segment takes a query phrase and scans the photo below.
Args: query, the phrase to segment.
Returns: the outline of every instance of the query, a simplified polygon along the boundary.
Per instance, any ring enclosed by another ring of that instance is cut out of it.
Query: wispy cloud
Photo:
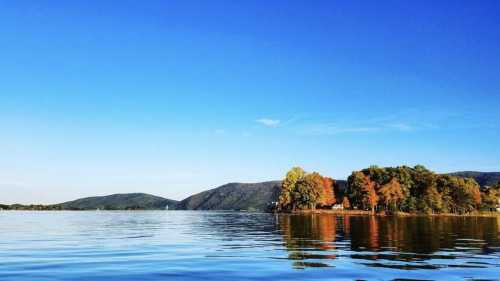
[[[213,132],[217,135],[222,135],[226,133],[227,132],[223,129],[217,129]]]
[[[371,116],[361,116],[348,112],[338,112],[334,114],[310,113],[304,113],[298,114],[288,119],[282,120],[267,118],[260,118],[255,121],[262,125],[273,128],[279,127],[303,135],[332,135],[345,134],[390,133],[413,133],[426,130],[435,130],[441,128],[439,118],[432,118],[427,112],[427,118],[423,118],[421,111],[414,112],[410,111],[395,112],[387,115]]]
[[[393,124],[388,124],[384,126],[388,129],[391,129],[399,131],[408,132],[412,131],[416,128],[414,126],[404,123],[391,123]]]
[[[261,118],[255,121],[265,126],[273,128],[278,127],[280,125],[281,121],[276,119],[265,118]]]
[[[313,123],[305,124],[297,130],[299,134],[312,135],[328,135],[351,134],[358,134],[392,132],[397,132],[408,133],[420,130],[436,128],[436,127],[425,126],[417,124],[412,124],[401,122],[390,123],[384,122],[368,122],[359,124],[337,123]]]
[[[380,128],[376,127],[343,127],[331,124],[315,124],[311,125],[307,125],[299,131],[300,134],[311,135],[335,135],[345,133],[370,133],[380,131]]]

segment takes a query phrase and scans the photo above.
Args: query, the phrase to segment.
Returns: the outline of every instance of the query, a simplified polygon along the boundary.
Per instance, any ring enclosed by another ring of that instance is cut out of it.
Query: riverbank
[[[283,212],[290,214],[324,214],[343,215],[360,216],[358,215],[369,216],[382,216],[411,217],[420,217],[424,216],[433,217],[444,217],[448,216],[459,217],[500,217],[500,212],[479,212],[464,214],[445,213],[435,214],[409,213],[404,212],[388,213],[381,212],[373,214],[371,211],[357,210],[335,210],[319,209],[314,210],[300,210],[289,212]]]

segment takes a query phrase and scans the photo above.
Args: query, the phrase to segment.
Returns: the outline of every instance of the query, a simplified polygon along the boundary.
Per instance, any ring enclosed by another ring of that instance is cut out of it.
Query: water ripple
[[[386,218],[355,216],[311,215],[280,215],[256,213],[163,211],[157,212],[0,212],[0,280],[37,280],[271,280],[328,280],[333,278],[347,280],[395,280],[403,276],[408,280],[460,280],[469,279],[498,280],[500,273],[500,222],[498,218],[456,218],[452,217],[434,218]]]

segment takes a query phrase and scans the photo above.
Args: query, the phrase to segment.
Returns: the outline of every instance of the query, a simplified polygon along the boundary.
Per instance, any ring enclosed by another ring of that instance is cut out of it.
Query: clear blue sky
[[[500,1],[126,1],[0,1],[0,203],[27,202],[53,203],[84,196],[128,192],[145,192],[176,199],[232,181],[249,182],[280,179],[290,167],[296,165],[344,180],[352,171],[374,164],[382,166],[422,164],[438,172],[465,170],[500,171]]]

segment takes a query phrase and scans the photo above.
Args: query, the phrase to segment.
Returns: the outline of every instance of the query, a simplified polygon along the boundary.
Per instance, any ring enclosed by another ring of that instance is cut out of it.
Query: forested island
[[[323,209],[334,209],[368,211],[373,214],[377,213],[388,214],[404,213],[417,214],[466,214],[497,211],[500,201],[500,181],[492,185],[480,186],[475,179],[449,174],[437,174],[420,165],[413,167],[404,166],[383,168],[374,166],[358,171],[354,171],[348,178],[346,186],[343,190],[337,187],[333,178],[323,176],[316,172],[308,173],[299,167],[292,168],[287,174],[281,185],[281,190],[275,211],[284,212]]]

